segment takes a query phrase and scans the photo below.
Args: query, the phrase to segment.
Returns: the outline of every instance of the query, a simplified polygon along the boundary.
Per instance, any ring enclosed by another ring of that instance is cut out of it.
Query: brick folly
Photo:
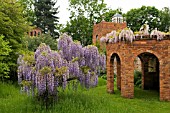
[[[134,69],[135,71],[134,61],[136,57],[139,57],[141,61],[142,73],[142,89],[154,89],[158,91],[159,91],[159,97],[161,101],[170,101],[170,36],[167,36],[164,40],[158,41],[156,39],[152,39],[151,36],[149,39],[145,39],[135,40],[134,42],[130,43],[124,42],[124,41],[116,43],[112,43],[112,44],[108,43],[106,44],[107,56],[107,91],[110,93],[114,93],[114,59],[116,59],[117,63],[117,88],[121,90],[121,96],[127,98],[134,98]],[[150,61],[153,61],[154,66],[153,66],[151,70],[150,65]]]

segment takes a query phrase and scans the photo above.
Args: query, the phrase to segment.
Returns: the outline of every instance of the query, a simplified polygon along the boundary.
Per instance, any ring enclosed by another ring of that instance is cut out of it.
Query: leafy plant
[[[29,94],[33,93],[32,94],[33,96],[37,96],[39,99],[44,101],[47,108],[49,101],[54,100],[53,102],[55,102],[58,98],[58,89],[62,86],[63,91],[66,88],[68,81],[77,79],[78,82],[84,87],[89,88],[93,86],[96,86],[98,82],[98,70],[101,69],[105,69],[105,55],[100,55],[96,46],[91,45],[84,47],[79,43],[77,42],[73,42],[73,41],[70,36],[64,34],[59,38],[58,45],[58,50],[60,51],[52,51],[50,47],[43,43],[39,46],[35,52],[36,53],[33,53],[22,55],[18,58],[18,83],[21,84],[21,89]],[[73,85],[77,87],[77,84],[73,84]]]
[[[9,58],[9,53],[12,51],[9,45],[8,46],[9,42],[3,40],[4,36],[1,35],[0,38],[0,49],[1,47],[0,52],[0,77],[3,81],[5,79],[3,78],[8,78],[9,77],[8,74],[10,70],[9,71],[9,67],[8,63],[4,62],[4,61],[8,56]]]
[[[134,82],[135,86],[140,87],[141,89],[142,85],[142,73],[140,71],[136,70],[134,72]]]
[[[29,50],[30,51],[35,51],[41,43],[45,43],[45,44],[49,45],[52,50],[57,50],[57,40],[52,38],[51,35],[47,34],[43,34],[40,36],[36,37],[24,36],[26,37],[22,40],[23,46],[23,48],[25,48]]]

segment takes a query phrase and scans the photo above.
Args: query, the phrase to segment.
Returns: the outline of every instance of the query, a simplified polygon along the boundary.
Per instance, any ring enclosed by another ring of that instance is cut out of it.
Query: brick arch
[[[152,54],[155,52],[141,52],[138,54],[138,58],[139,57],[141,61],[142,73],[142,89],[151,89],[155,90],[160,91],[160,83],[159,85],[160,81],[160,62],[158,58],[155,54]],[[152,65],[149,65],[150,61],[152,61]],[[148,67],[151,66],[152,66],[152,68]]]
[[[107,84],[108,82],[107,87],[108,85],[107,90],[109,93],[114,93],[114,66],[116,66],[117,71],[116,69],[117,75],[117,89],[119,89],[120,91],[121,87],[121,61],[119,53],[114,52],[109,56],[110,57],[106,59],[108,59],[107,66],[109,69],[109,71],[107,71],[107,82],[108,80]],[[115,63],[114,60],[115,58],[116,60],[116,65],[113,63]]]
[[[139,55],[142,53],[146,53],[145,52],[153,54],[158,59],[159,63],[159,74],[160,94],[160,100],[169,101],[170,101],[170,59],[170,37],[163,40],[159,41],[158,41],[154,39],[145,39],[137,40],[132,43],[121,42],[115,43],[108,43],[106,44],[107,58],[107,74],[108,78],[107,83],[107,91],[111,93],[113,93],[113,90],[111,90],[113,87],[113,77],[109,75],[111,75],[111,67],[110,69],[111,64],[110,61],[111,57],[114,53],[118,54],[119,57],[121,61],[121,96],[127,98],[134,98],[134,59]]]
[[[137,57],[141,54],[144,53],[150,53],[154,55],[158,58],[158,59],[161,64],[160,60],[161,62],[162,55],[158,54],[158,52],[150,50],[142,50],[144,51],[139,51],[138,53],[138,51],[134,54],[133,61],[134,61],[136,57]]]

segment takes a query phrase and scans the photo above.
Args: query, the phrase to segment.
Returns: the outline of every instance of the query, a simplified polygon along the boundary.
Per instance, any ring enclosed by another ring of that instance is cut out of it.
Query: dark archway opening
[[[159,61],[157,57],[153,54],[149,53],[143,53],[139,55],[138,55],[142,62],[142,88],[145,90],[155,90],[159,91],[159,72],[160,74],[159,69]]]
[[[114,53],[111,57],[111,62],[110,60],[111,64],[112,68],[111,66],[111,72],[114,78],[114,82],[116,85],[118,90],[121,90],[121,65],[120,56],[119,58],[118,54]]]
[[[160,66],[158,58],[153,54],[151,53],[145,52],[138,55],[138,56],[135,60],[137,59],[137,61],[134,61],[134,65],[135,69],[134,74],[134,85],[146,91],[144,91],[144,92],[140,90],[136,91],[135,92],[137,97],[138,95],[139,99],[140,97],[145,98],[157,98],[159,94],[160,87],[159,80],[159,73],[160,75],[159,64]],[[140,74],[140,76],[138,76],[135,74]],[[139,64],[136,63],[138,62]],[[140,72],[138,73],[135,72]],[[135,82],[138,81],[137,83]],[[136,80],[137,79],[139,80]]]

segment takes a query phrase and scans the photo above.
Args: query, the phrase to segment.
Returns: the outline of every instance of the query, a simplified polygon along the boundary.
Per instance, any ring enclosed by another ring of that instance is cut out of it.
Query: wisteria
[[[62,87],[63,91],[67,86],[67,83],[71,80],[75,80],[79,81],[82,86],[88,88],[93,87],[91,86],[96,86],[98,82],[98,76],[100,69],[105,70],[106,63],[106,59],[105,55],[100,55],[96,46],[91,45],[84,47],[83,48],[79,41],[74,42],[71,37],[66,34],[64,34],[59,38],[58,43],[58,51],[52,51],[49,46],[43,43],[40,45],[34,53],[22,55],[18,58],[18,82],[22,87],[22,91],[24,91],[30,94],[32,93],[33,96],[36,95],[43,98],[47,99],[52,96],[57,97],[58,91],[58,87]]]
[[[111,32],[107,34],[105,35],[107,36],[103,36],[100,38],[100,42],[103,43],[115,43],[123,41],[126,42],[130,42],[132,43],[135,39],[136,41],[136,37],[140,36],[142,40],[142,38],[149,35],[149,26],[147,24],[143,24],[145,25],[141,25],[143,26],[141,27],[139,32],[135,32],[136,35],[134,35],[133,31],[129,28],[125,28],[123,29],[119,32],[114,30]],[[161,40],[165,37],[165,33],[162,32],[157,30],[157,28],[154,29],[156,30],[152,30],[150,34],[151,39],[154,36],[158,37],[157,38],[157,40]]]
[[[119,36],[119,40],[123,40],[124,41],[125,40],[131,42],[135,39],[135,37],[132,30],[130,29],[124,29],[120,32]]]
[[[156,36],[157,38],[157,40],[162,40],[165,35],[160,31],[156,30],[158,29],[156,27],[155,30],[152,30],[150,35],[152,36]]]

